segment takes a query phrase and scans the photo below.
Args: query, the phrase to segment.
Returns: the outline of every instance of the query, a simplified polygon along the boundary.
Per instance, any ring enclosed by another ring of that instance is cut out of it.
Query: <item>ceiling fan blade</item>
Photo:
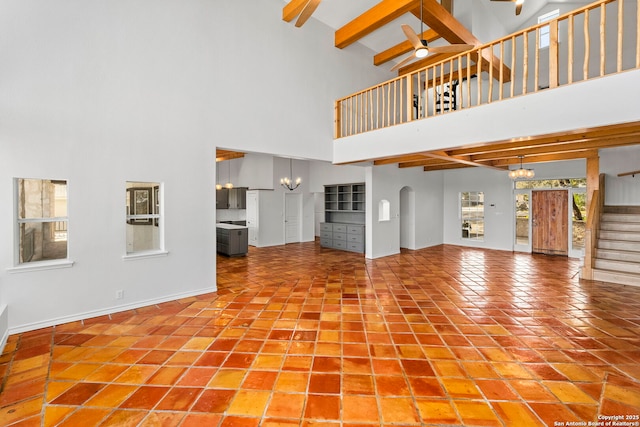
[[[413,29],[408,25],[404,24],[401,25],[401,26],[404,33],[415,49],[417,49],[423,47],[422,41],[420,39]]]
[[[295,24],[296,27],[301,27],[311,16],[318,6],[322,0],[309,0],[301,12]]]
[[[430,53],[458,53],[467,51],[472,49],[476,46],[465,44],[452,44],[454,45],[440,46],[430,46],[428,49]]]
[[[410,62],[416,57],[413,55],[414,54],[410,55],[395,65],[390,69],[390,71],[394,71],[402,67]]]
[[[516,7],[515,14],[518,15],[521,13],[522,9],[523,3],[518,3],[520,4],[516,4]]]

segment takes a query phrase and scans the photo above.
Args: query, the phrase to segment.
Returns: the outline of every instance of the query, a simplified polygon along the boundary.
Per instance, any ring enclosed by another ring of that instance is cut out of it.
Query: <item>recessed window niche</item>
[[[379,222],[388,221],[390,221],[390,204],[388,200],[382,199],[379,203],[378,208],[379,218]]]

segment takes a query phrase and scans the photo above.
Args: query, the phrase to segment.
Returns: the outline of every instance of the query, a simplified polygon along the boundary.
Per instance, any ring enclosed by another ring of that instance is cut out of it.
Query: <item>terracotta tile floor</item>
[[[219,292],[12,336],[0,360],[0,425],[127,426],[369,426],[376,425],[555,426],[577,421],[594,422],[601,416],[627,416],[635,423],[640,413],[640,288],[577,280],[578,261],[564,258],[443,246],[367,261],[360,255],[324,249],[313,243],[252,250],[247,258],[218,259]]]

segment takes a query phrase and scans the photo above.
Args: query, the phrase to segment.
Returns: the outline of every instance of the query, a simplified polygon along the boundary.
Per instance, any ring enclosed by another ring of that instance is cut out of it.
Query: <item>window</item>
[[[164,246],[162,228],[163,227],[162,214],[163,211],[161,201],[162,188],[160,183],[152,182],[127,182],[126,187],[126,253],[129,254],[164,251]]]
[[[586,188],[586,178],[568,178],[566,179],[557,179],[535,180],[529,180],[515,181],[514,183],[515,189],[535,189],[558,188]]]
[[[549,47],[550,39],[550,29],[549,24],[540,28],[539,35],[539,46],[541,49],[544,48]],[[558,17],[559,15],[559,9],[557,9],[552,11],[538,17],[538,24],[550,21]]]
[[[461,192],[460,201],[461,210],[460,213],[462,233],[462,238],[465,239],[483,241],[484,235],[484,192]]]
[[[68,259],[68,247],[67,230],[68,226],[67,207],[67,182],[59,180],[33,179],[15,178],[17,201],[17,264],[23,264],[35,262]]]

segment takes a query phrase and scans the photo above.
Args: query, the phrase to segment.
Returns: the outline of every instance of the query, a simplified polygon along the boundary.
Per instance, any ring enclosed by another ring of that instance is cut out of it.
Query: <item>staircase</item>
[[[605,206],[601,219],[593,273],[593,280],[636,286],[640,286],[640,206]]]

